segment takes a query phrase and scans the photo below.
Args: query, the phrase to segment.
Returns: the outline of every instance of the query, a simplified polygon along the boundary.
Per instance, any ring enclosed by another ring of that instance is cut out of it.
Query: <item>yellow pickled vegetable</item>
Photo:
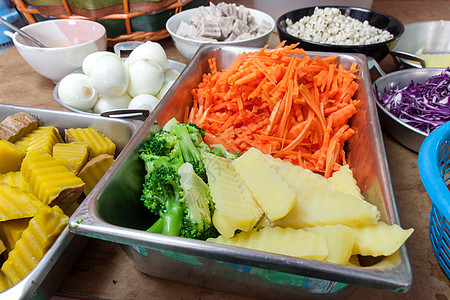
[[[28,226],[23,232],[21,237],[17,242],[14,248],[9,254],[8,258],[4,263],[1,269],[12,283],[16,284],[31,272],[54,242],[59,235],[66,226],[68,218],[58,206],[52,208],[46,207],[38,212],[30,221]]]
[[[75,143],[56,143],[53,147],[53,157],[59,161],[71,171],[77,174],[86,163],[88,156],[88,147],[87,143],[79,143],[73,142]]]
[[[34,150],[29,152],[28,152],[22,164],[21,172],[29,184],[32,191],[42,202],[51,206],[58,205],[64,209],[69,206],[79,198],[83,191],[85,185],[83,181],[72,172],[67,169],[63,164],[55,159],[50,155],[40,150]]]
[[[0,222],[9,220],[32,217],[36,214],[38,210],[42,209],[45,205],[31,193],[27,193],[23,191],[16,187],[12,187],[6,184],[0,182]]]
[[[116,148],[116,146],[112,140],[108,137],[102,134],[93,128],[89,127],[90,128],[71,128],[65,130],[65,136],[66,142],[72,142],[76,141],[88,143],[89,147],[89,160],[99,155],[104,154],[108,154],[114,156]]]
[[[21,149],[12,143],[6,140],[0,140],[0,173],[4,174],[11,171],[15,172],[20,170],[21,162],[25,156],[25,152]]]

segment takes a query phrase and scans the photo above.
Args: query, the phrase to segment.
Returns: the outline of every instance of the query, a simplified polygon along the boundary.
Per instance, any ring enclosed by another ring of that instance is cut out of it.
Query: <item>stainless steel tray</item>
[[[79,254],[83,251],[88,241],[88,238],[75,235],[66,228],[37,265],[24,279],[12,287],[0,294],[0,299],[28,299],[32,298],[41,299],[49,299],[56,291],[59,286],[65,278]],[[90,126],[98,130],[112,139],[117,145],[117,153],[120,153],[131,138],[138,130],[143,123],[139,121],[127,121],[96,116],[83,115],[75,113],[1,104],[0,105],[0,121],[8,116],[20,112],[25,112],[33,116],[38,120],[40,125],[50,126],[54,126],[58,128],[63,137],[64,129],[75,127],[79,127],[86,128]]]
[[[143,143],[156,129],[155,120],[162,124],[173,117],[182,120],[185,109],[192,101],[190,91],[201,81],[202,73],[209,72],[208,59],[215,56],[219,70],[229,66],[240,53],[259,49],[227,46],[206,45],[201,48],[166,95],[163,102],[146,121],[124,150],[113,167],[69,220],[70,230],[78,234],[120,243],[140,271],[150,275],[231,292],[266,298],[295,297],[305,294],[310,297],[314,294],[328,294],[339,295],[352,285],[359,285],[393,291],[407,292],[412,283],[412,273],[405,245],[395,256],[376,264],[380,267],[359,268],[337,265],[200,241],[149,233],[141,230],[148,228],[150,215],[139,200],[145,171],[138,157],[138,150]],[[356,95],[361,101],[359,112],[350,120],[357,133],[347,147],[348,159],[360,188],[368,201],[378,206],[383,220],[390,224],[400,223],[397,211],[375,104],[371,90],[371,83],[365,55],[355,54],[308,52],[310,56],[327,56],[336,54],[340,63],[348,69],[354,61],[362,67],[358,80],[360,87]],[[394,262],[394,267],[382,268],[389,262]]]

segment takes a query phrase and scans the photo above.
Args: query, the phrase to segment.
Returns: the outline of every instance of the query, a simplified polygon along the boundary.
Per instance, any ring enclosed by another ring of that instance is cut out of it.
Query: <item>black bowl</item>
[[[347,53],[361,53],[373,58],[378,62],[387,56],[396,43],[399,38],[404,32],[404,25],[397,19],[384,13],[364,8],[344,6],[316,6],[319,8],[333,7],[339,9],[344,16],[348,16],[363,22],[367,20],[370,25],[380,29],[389,31],[394,37],[386,42],[377,43],[368,45],[336,45],[319,43],[302,39],[289,34],[286,30],[286,19],[289,18],[294,23],[306,16],[310,16],[314,13],[315,7],[302,8],[288,12],[280,16],[277,21],[277,28],[280,40],[285,40],[287,44],[301,43],[297,46],[307,51],[317,51]]]

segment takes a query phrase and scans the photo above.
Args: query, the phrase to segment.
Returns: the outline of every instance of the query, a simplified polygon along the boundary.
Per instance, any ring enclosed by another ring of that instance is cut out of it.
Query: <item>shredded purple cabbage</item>
[[[439,126],[450,120],[450,68],[448,68],[440,74],[431,77],[424,83],[416,83],[411,81],[409,85],[403,88],[396,88],[388,90],[385,87],[384,94],[381,99],[375,84],[375,90],[376,97],[379,103],[395,116],[411,126],[428,134]]]

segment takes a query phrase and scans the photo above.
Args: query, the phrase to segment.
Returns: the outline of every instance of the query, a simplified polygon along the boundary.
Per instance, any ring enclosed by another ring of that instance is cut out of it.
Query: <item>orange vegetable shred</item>
[[[202,81],[192,90],[193,106],[186,112],[184,121],[194,123],[206,130],[205,141],[210,144],[221,144],[230,151],[243,153],[251,147],[255,147],[266,153],[328,177],[346,163],[344,144],[355,132],[347,123],[356,112],[360,100],[353,99],[359,85],[356,80],[359,67],[355,62],[348,70],[338,63],[338,57],[334,55],[327,57],[309,57],[303,49],[296,48],[297,44],[286,46],[283,42],[269,51],[266,46],[255,52],[241,54],[230,67],[221,71],[217,70],[216,60],[212,58],[208,62],[211,72],[203,75]]]

